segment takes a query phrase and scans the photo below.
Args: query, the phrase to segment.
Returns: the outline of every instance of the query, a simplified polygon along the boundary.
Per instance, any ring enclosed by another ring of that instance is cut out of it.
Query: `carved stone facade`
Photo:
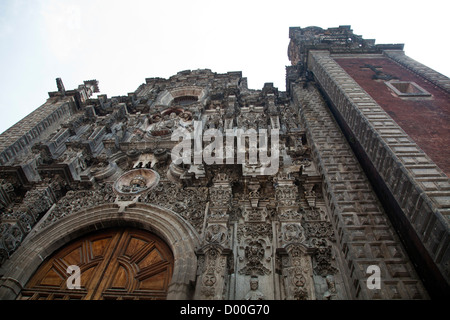
[[[367,54],[397,48],[393,46],[375,46],[373,42],[354,35],[346,26],[327,30],[318,28],[292,29],[288,53],[293,65],[287,68],[287,92],[282,92],[267,82],[261,90],[248,89],[246,78],[239,72],[215,73],[207,69],[182,71],[168,79],[149,78],[134,92],[119,97],[91,96],[99,90],[97,80],[86,81],[76,90],[65,90],[61,80],[57,79],[58,91],[49,93],[49,100],[24,120],[1,135],[0,176],[0,298],[11,299],[18,295],[33,272],[17,273],[26,261],[38,261],[52,255],[52,249],[34,248],[44,235],[53,235],[48,243],[63,245],[65,238],[72,239],[84,232],[117,224],[146,226],[149,230],[160,232],[174,252],[175,268],[168,298],[257,300],[270,299],[307,300],[362,299],[428,299],[433,288],[425,285],[398,234],[389,214],[389,203],[384,203],[346,133],[346,129],[329,105],[360,97],[357,85],[342,87],[358,94],[342,96],[334,92],[332,74],[338,69],[328,54]],[[444,223],[434,210],[436,229],[419,224],[429,237],[436,237],[447,243],[433,249],[444,277],[448,262],[448,220]],[[368,268],[371,264],[380,267],[382,287],[378,289],[368,288]],[[439,185],[448,192],[448,178],[441,176]],[[18,260],[27,253],[31,256],[23,262]],[[425,206],[425,201],[416,204],[416,208]]]

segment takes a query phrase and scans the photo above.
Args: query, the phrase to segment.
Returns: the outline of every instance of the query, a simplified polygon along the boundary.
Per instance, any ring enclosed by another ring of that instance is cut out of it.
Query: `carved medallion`
[[[150,169],[140,168],[138,169],[130,170],[117,179],[114,185],[114,192],[119,195],[136,195],[136,196],[145,192],[156,186],[158,183],[160,178],[158,173]]]

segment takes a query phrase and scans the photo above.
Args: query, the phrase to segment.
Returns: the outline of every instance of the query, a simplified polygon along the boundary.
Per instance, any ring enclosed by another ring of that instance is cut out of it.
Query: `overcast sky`
[[[56,91],[55,78],[61,77],[67,90],[74,89],[85,80],[98,79],[101,92],[109,97],[132,92],[149,77],[169,77],[181,70],[207,68],[215,72],[242,71],[251,89],[261,89],[265,82],[272,82],[281,90],[285,90],[285,66],[290,64],[287,57],[289,26],[318,26],[324,28],[350,25],[355,33],[367,39],[376,39],[376,43],[403,43],[407,55],[450,77],[449,12],[449,1],[393,1],[300,0],[294,1],[274,0],[180,1],[52,0],[0,0],[0,86],[0,133],[46,102],[49,91]]]

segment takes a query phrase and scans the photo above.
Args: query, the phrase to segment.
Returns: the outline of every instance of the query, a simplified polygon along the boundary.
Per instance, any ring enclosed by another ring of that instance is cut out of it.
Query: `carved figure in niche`
[[[131,180],[129,185],[123,185],[121,189],[122,192],[130,193],[134,193],[139,192],[145,189],[146,189],[146,181],[144,177],[140,176],[136,176]]]
[[[216,280],[217,280],[213,270],[208,270],[208,272],[204,275],[203,276],[203,283],[204,285],[209,287],[214,286],[215,282],[216,284]]]
[[[215,291],[215,286],[217,279],[214,273],[214,269],[209,269],[203,276],[203,287],[201,291],[205,298],[210,298],[214,297]]]
[[[192,119],[192,115],[188,112],[184,112],[180,114],[180,117],[184,123],[190,122]]]
[[[334,300],[337,292],[336,291],[335,283],[334,278],[332,275],[327,275],[326,277],[326,281],[328,288],[328,290],[324,293],[323,298],[323,299],[328,300]]]
[[[207,123],[208,128],[215,128],[221,131],[222,131],[223,127],[222,118],[221,113],[217,112],[209,116],[208,121],[208,125]]]
[[[169,118],[165,125],[165,126],[169,128],[173,128],[177,123],[177,116],[175,112],[171,112],[169,116]]]
[[[250,290],[246,295],[244,299],[247,300],[265,300],[265,298],[264,294],[260,291],[258,290],[259,286],[259,282],[257,277],[256,276],[252,276],[250,280]]]
[[[212,243],[220,244],[226,241],[227,237],[226,230],[223,226],[216,224],[213,225],[208,227],[207,231],[206,232],[205,238],[207,242]]]
[[[263,275],[270,274],[270,270],[263,266],[262,262],[264,259],[265,254],[265,250],[261,241],[253,241],[248,244],[245,248],[245,257],[247,262],[245,267],[239,271],[240,274],[251,275]]]
[[[304,231],[303,227],[298,224],[288,224],[284,226],[283,239],[284,241],[289,242],[303,242],[305,239]]]
[[[233,118],[235,114],[235,110],[234,105],[229,105],[226,109],[225,114],[225,118],[229,119]]]

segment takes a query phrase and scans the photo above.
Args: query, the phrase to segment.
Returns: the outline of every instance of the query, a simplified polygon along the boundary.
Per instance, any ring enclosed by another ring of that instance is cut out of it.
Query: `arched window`
[[[174,97],[173,104],[176,105],[188,105],[194,103],[198,101],[198,97],[196,96],[180,96],[175,98]]]

